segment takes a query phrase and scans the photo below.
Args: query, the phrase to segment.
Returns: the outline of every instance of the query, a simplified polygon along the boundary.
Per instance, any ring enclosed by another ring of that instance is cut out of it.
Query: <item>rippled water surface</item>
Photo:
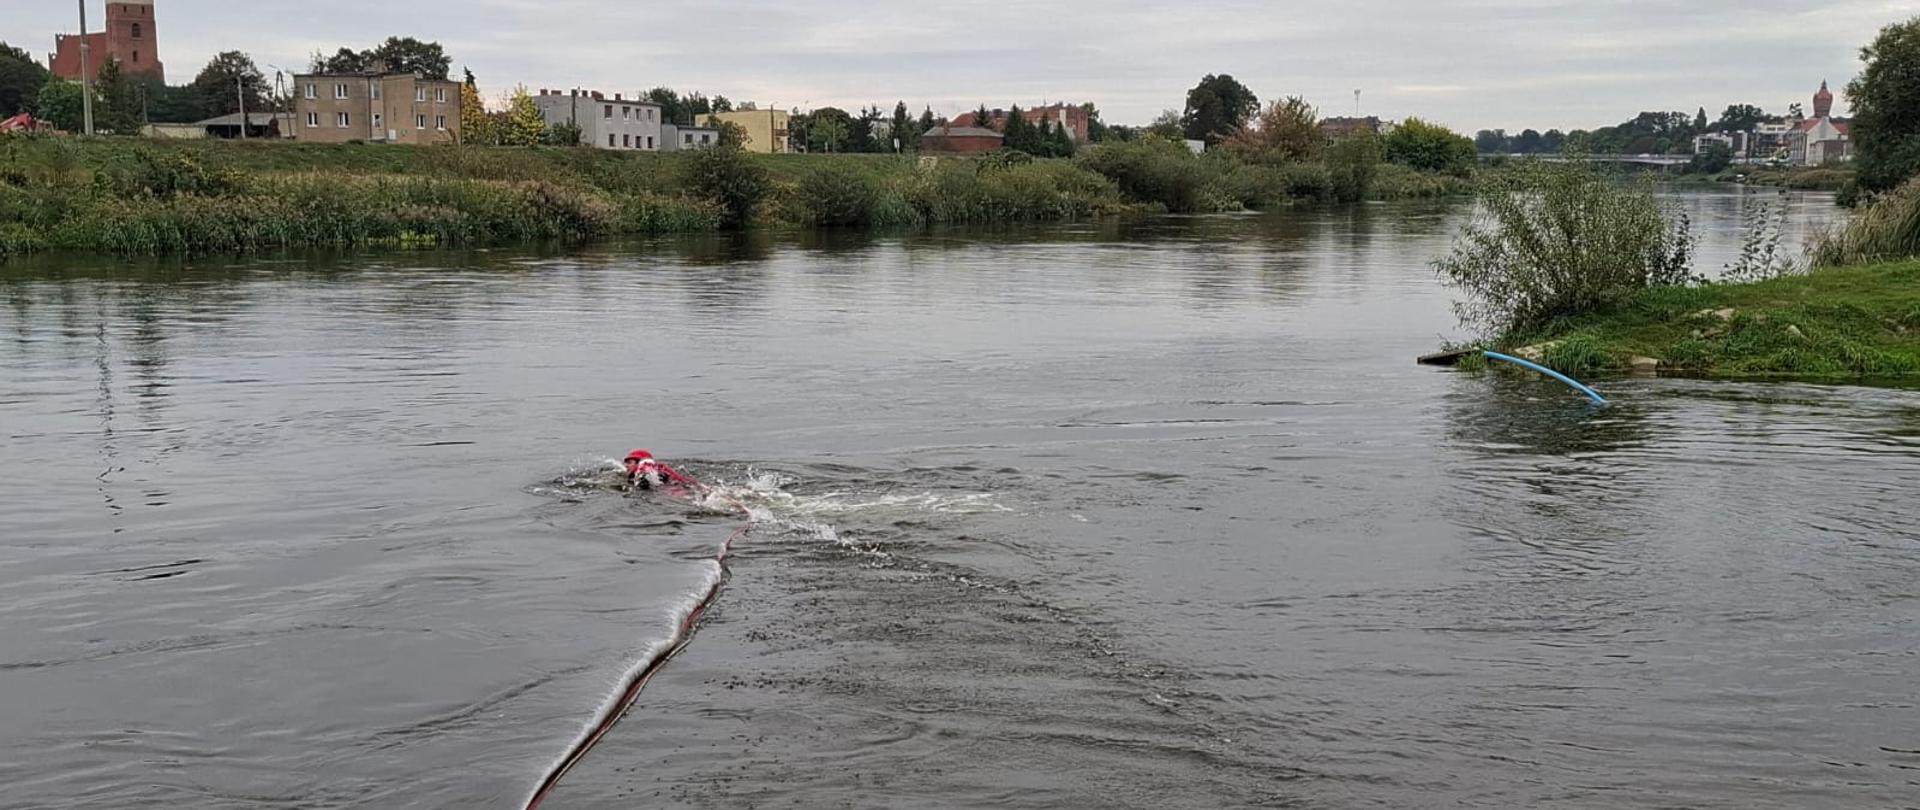
[[[518,807],[715,576],[714,550],[754,514],[695,638],[549,798],[546,807],[1911,807],[1920,802],[1920,393],[1859,388],[1642,379],[1600,380],[1618,406],[1592,411],[1564,389],[1520,375],[1451,375],[1411,363],[1454,326],[1428,268],[1464,212],[1456,204],[1424,204],[979,233],[674,240],[556,252],[400,253],[172,263],[45,259],[0,268],[0,774],[8,807]],[[720,488],[726,500],[696,505],[609,489],[608,459],[645,445]],[[1709,192],[1687,197],[1711,268],[1736,250],[1739,198]],[[1796,229],[1831,216],[1826,199],[1795,198]]]

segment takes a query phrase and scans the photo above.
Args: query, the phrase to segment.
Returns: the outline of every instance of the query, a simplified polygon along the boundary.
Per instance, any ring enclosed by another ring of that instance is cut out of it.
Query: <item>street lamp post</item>
[[[93,110],[89,61],[90,61],[90,49],[87,37],[86,0],[78,0],[80,24],[80,71],[83,94],[83,132],[87,135],[94,135]]]

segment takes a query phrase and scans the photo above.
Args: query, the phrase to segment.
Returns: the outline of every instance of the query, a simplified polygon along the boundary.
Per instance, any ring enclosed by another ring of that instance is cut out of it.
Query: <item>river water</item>
[[[754,514],[697,634],[551,795],[544,807],[1913,807],[1920,796],[1920,393],[1851,387],[1642,379],[1600,380],[1616,407],[1593,411],[1565,389],[1520,374],[1458,375],[1411,362],[1456,328],[1429,268],[1465,212],[1452,202],[1337,210],[917,235],[696,238],[585,248],[145,262],[37,258],[0,269],[0,774],[6,807],[518,807],[718,575],[713,553]],[[701,507],[609,487],[611,458],[645,445],[726,494]],[[1740,197],[1718,191],[1686,194],[1710,268],[1737,249]],[[1833,215],[1827,198],[1794,197],[1796,234]]]

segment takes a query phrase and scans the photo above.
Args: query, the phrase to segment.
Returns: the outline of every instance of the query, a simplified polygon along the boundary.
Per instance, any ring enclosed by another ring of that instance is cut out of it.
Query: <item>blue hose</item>
[[[1487,358],[1505,362],[1542,373],[1568,385],[1590,398],[1594,402],[1601,405],[1610,405],[1609,401],[1591,388],[1561,373],[1536,363],[1512,356],[1491,351],[1482,352]]]

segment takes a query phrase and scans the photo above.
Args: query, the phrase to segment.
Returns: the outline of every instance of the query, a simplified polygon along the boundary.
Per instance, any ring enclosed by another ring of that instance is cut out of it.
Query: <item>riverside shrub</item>
[[[1920,177],[1876,197],[1856,214],[1844,227],[1830,231],[1815,242],[1811,252],[1811,262],[1814,267],[1828,267],[1920,256]]]
[[[1204,210],[1202,190],[1208,178],[1207,166],[1183,145],[1159,138],[1148,138],[1141,141],[1104,144],[1083,151],[1076,161],[1078,165],[1112,180],[1126,197],[1145,203],[1157,203],[1170,212],[1191,212]]]
[[[739,229],[750,223],[770,193],[771,183],[767,170],[740,148],[720,146],[683,153],[682,185],[691,196],[714,202],[722,212],[722,227]]]
[[[868,224],[871,220],[878,192],[871,180],[863,174],[838,166],[827,166],[815,170],[802,179],[792,202],[791,218],[806,224],[828,226],[851,226]]]
[[[1455,307],[1462,323],[1492,334],[1514,335],[1540,329],[1556,320],[1585,314],[1623,301],[1637,291],[1651,287],[1688,284],[1696,280],[1691,270],[1692,237],[1684,214],[1673,219],[1646,188],[1622,185],[1581,163],[1533,163],[1494,175],[1483,182],[1476,195],[1477,211],[1456,236],[1450,252],[1433,264],[1443,281],[1466,295]]]

